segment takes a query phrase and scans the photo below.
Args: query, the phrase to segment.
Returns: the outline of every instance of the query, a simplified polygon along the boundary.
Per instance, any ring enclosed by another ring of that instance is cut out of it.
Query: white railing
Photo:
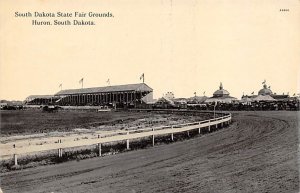
[[[225,124],[229,124],[232,118],[230,113],[226,114],[226,115],[212,119],[202,121],[198,122],[187,123],[165,126],[132,130],[123,131],[104,136],[98,136],[98,138],[94,138],[83,140],[77,141],[74,145],[74,141],[70,141],[62,142],[60,139],[59,143],[47,144],[31,146],[18,147],[12,148],[7,151],[6,155],[1,155],[1,157],[14,157],[15,165],[17,165],[17,155],[24,155],[36,152],[48,151],[58,149],[58,156],[62,158],[63,149],[79,147],[84,146],[98,145],[99,152],[99,156],[101,156],[101,145],[105,143],[121,141],[126,141],[126,146],[128,150],[130,145],[130,140],[152,136],[153,146],[155,141],[155,136],[165,135],[170,134],[172,141],[174,134],[184,132],[188,132],[194,130],[198,130],[200,135],[202,129],[206,128],[209,132],[212,126],[218,127],[218,126],[222,127],[224,123]]]

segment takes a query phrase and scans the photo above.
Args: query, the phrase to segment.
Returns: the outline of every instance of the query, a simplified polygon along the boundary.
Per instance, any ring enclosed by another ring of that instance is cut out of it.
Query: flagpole
[[[144,84],[144,72],[140,77],[140,81],[142,78]]]
[[[215,110],[217,103],[215,100],[214,111],[214,120],[215,118]]]

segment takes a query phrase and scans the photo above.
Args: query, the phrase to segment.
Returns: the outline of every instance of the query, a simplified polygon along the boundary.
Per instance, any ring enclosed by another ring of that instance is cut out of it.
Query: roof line
[[[99,91],[99,93],[104,92],[119,92],[117,91],[109,91],[109,87],[110,88],[122,87],[122,86],[126,87],[127,86],[129,87],[128,90],[133,90],[137,90],[143,86],[145,86],[149,88],[150,90],[154,90],[145,83],[134,83],[132,84],[115,85],[114,85],[99,87],[80,88],[76,89],[65,89],[58,92],[54,95],[63,95],[62,93],[75,91],[80,92],[82,94],[86,93],[83,91],[86,91],[94,89],[100,89],[104,90],[107,89],[108,91]],[[131,86],[136,86],[136,88],[132,87],[135,89],[129,89],[130,87]],[[95,91],[91,93],[97,93],[97,91]],[[88,93],[90,92],[85,92]],[[66,93],[68,94],[70,93]]]

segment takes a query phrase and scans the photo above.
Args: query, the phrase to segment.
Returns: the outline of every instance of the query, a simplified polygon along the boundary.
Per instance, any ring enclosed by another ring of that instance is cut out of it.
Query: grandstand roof
[[[26,97],[31,99],[35,98],[44,99],[48,99],[54,97],[54,95],[29,95],[31,96]]]
[[[139,83],[137,84],[118,85],[103,87],[97,87],[78,89],[72,89],[62,90],[55,94],[56,95],[63,95],[80,94],[101,93],[112,92],[116,92],[135,91],[143,91],[150,92],[154,90],[147,85],[148,84],[143,83]]]

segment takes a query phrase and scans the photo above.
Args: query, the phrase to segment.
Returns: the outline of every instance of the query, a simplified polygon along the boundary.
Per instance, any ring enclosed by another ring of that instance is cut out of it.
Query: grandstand
[[[118,108],[131,107],[135,107],[141,104],[151,102],[153,99],[153,89],[148,86],[147,84],[143,83],[136,84],[118,85],[113,86],[101,87],[86,88],[78,89],[73,89],[61,90],[53,96],[60,98],[56,102],[56,104],[67,106],[84,106],[88,105],[92,106],[105,105],[113,106]]]
[[[24,104],[29,105],[45,105],[54,104],[57,99],[58,101],[59,97],[52,95],[31,95],[29,96],[25,99]]]

